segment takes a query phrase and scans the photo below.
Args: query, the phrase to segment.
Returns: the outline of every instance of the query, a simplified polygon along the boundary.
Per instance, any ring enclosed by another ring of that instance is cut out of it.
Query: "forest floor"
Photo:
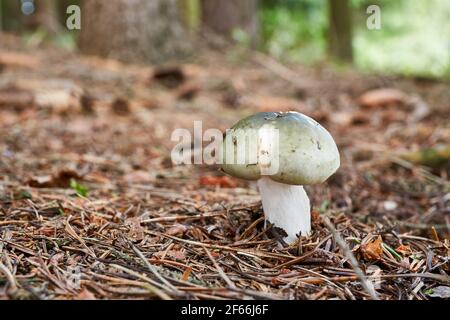
[[[261,54],[235,49],[222,53],[207,51],[186,62],[163,67],[129,65],[45,47],[27,47],[14,37],[2,34],[0,57],[0,299],[140,299],[144,298],[179,299],[372,299],[418,299],[450,297],[450,190],[446,162],[430,167],[418,165],[404,155],[448,144],[450,140],[450,84],[433,80],[374,76],[322,66],[312,68],[300,66],[286,67]],[[194,121],[202,121],[203,129],[217,128],[223,131],[245,116],[260,111],[284,111],[295,110],[313,117],[331,132],[340,150],[342,164],[338,172],[322,185],[306,187],[313,206],[313,233],[290,246],[282,246],[270,225],[265,226],[259,195],[254,184],[226,177],[214,166],[198,165],[173,166],[169,153],[177,141],[171,141],[172,131],[178,127],[193,131]]]

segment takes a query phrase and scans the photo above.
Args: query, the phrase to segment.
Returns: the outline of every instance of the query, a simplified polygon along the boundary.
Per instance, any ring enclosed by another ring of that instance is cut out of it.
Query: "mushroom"
[[[330,133],[317,122],[311,118],[298,112],[261,112],[240,120],[231,128],[227,130],[219,152],[222,170],[229,175],[246,180],[256,180],[260,191],[265,218],[276,227],[283,229],[287,235],[283,235],[283,240],[289,244],[295,241],[299,235],[309,235],[311,230],[310,202],[303,186],[321,183],[328,179],[340,166],[339,151]]]

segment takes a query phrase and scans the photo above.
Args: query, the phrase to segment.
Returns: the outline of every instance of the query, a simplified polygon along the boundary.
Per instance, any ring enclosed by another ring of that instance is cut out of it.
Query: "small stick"
[[[19,221],[11,220],[8,220],[4,221],[0,221],[0,226],[11,225],[15,225],[26,224],[29,222],[27,221]]]
[[[279,269],[293,265],[301,262],[314,254],[318,248],[330,238],[332,236],[328,236],[319,242],[319,243],[314,249],[310,251],[299,257],[297,257],[289,261],[282,264],[276,266],[277,269]]]
[[[260,217],[260,218],[256,220],[240,235],[239,240],[245,239],[250,233],[260,222],[264,220],[264,217]]]
[[[437,232],[435,226],[432,226],[431,228],[433,237],[435,241],[439,242],[440,240]]]
[[[4,273],[10,284],[12,292],[17,290],[17,283],[13,275],[7,267],[1,262],[0,263],[0,271]]]
[[[171,221],[176,221],[189,219],[190,220],[196,220],[205,218],[209,218],[223,215],[224,213],[225,212],[214,213],[210,212],[212,213],[207,213],[196,215],[182,215],[174,216],[162,217],[152,218],[140,221],[142,222],[140,223],[162,222]]]
[[[325,215],[322,218],[327,228],[329,229],[337,243],[343,252],[346,258],[350,261],[355,273],[360,280],[363,287],[373,300],[379,300],[378,296],[372,285],[370,285],[361,269],[360,268],[358,263],[355,257],[332,223]]]
[[[152,292],[159,297],[164,300],[172,300],[172,298],[152,284],[150,279],[134,271],[119,265],[115,264],[110,264],[110,266],[122,271],[139,279],[141,279],[148,282],[144,284],[137,281],[119,278],[114,278],[102,275],[99,275],[92,272],[89,273],[93,275],[100,278],[106,278],[111,281],[116,281],[120,283],[132,285],[137,285],[143,287]]]
[[[184,239],[158,232],[147,230],[143,231],[147,234],[155,235],[175,240],[176,241],[188,244],[195,246],[211,248],[212,249],[216,249],[236,252],[254,256],[263,257],[281,260],[282,259],[289,259],[293,257],[285,254],[281,254],[270,252],[257,250],[245,249],[233,248],[229,246],[217,245],[199,242],[198,241],[188,240]],[[247,243],[242,243],[243,245]]]
[[[226,274],[223,270],[218,264],[214,258],[211,254],[207,249],[206,247],[203,247],[204,250],[208,256],[221,276],[225,281],[228,285],[229,287],[235,289],[236,287],[235,285]]]
[[[159,273],[153,265],[148,262],[148,261],[139,249],[130,242],[129,243],[133,250],[139,257],[144,263],[151,272],[163,283],[168,287],[170,288],[172,292],[179,294],[180,294],[180,291],[169,282],[162,276]]]

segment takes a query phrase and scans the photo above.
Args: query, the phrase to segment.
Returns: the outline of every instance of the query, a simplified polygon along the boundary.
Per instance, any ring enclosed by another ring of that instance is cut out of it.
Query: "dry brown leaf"
[[[198,241],[203,241],[205,240],[205,236],[201,229],[200,229],[196,227],[191,227],[186,233],[188,236],[193,238]]]
[[[285,283],[282,279],[278,277],[275,277],[271,279],[271,284],[275,286],[277,286]]]
[[[71,168],[64,168],[59,170],[59,171],[52,175],[40,176],[33,177],[29,179],[27,183],[32,187],[41,188],[70,188],[70,183],[73,178],[78,180],[82,178],[84,174],[75,170]]]
[[[55,228],[50,226],[44,226],[40,228],[39,227],[38,232],[39,234],[44,235],[49,237],[50,236],[54,236],[55,234]]]
[[[395,249],[398,253],[399,253],[403,255],[411,254],[412,252],[412,248],[411,250],[410,246],[405,245],[401,245],[399,246]]]
[[[186,257],[183,251],[181,250],[169,250],[167,254],[168,254],[168,256],[175,258],[177,260],[185,261],[186,259]]]
[[[140,241],[144,238],[145,234],[145,230],[141,225],[141,218],[139,217],[133,217],[125,220],[125,225],[129,226],[128,236],[134,240],[135,241]]]
[[[87,289],[85,288],[73,299],[78,300],[96,300],[95,295]]]
[[[173,259],[181,261],[185,261],[186,259],[186,257],[183,251],[181,250],[170,250],[166,251],[160,251],[155,253],[154,256],[156,256],[158,258],[169,257]]]
[[[89,217],[90,221],[90,223],[100,227],[104,225],[104,224],[108,222],[107,220],[102,217],[95,214],[91,214]]]
[[[204,177],[200,177],[199,182],[200,185],[205,186],[219,186],[223,188],[234,188],[238,186],[238,182],[235,180],[227,176],[202,176]]]
[[[381,256],[383,252],[382,245],[382,237],[378,236],[376,240],[370,243],[365,244],[361,245],[360,249],[363,256],[366,261],[373,261],[381,259]]]
[[[321,222],[321,218],[320,213],[316,210],[312,210],[311,215],[311,219],[313,223],[317,223]]]
[[[27,182],[31,187],[42,188],[46,188],[51,186],[52,182],[52,176],[50,175],[47,175],[43,176],[37,176],[30,178],[28,182]]]
[[[187,231],[187,227],[181,224],[175,224],[175,225],[169,228],[165,233],[166,234],[172,236],[181,236]]]
[[[374,108],[383,107],[391,105],[400,105],[405,104],[408,97],[405,93],[397,89],[389,88],[384,88],[380,89],[377,89],[369,91],[360,96],[357,101],[359,105],[369,108]]]
[[[182,281],[188,281],[190,275],[192,271],[192,268],[190,267],[188,267],[183,273],[180,279]]]

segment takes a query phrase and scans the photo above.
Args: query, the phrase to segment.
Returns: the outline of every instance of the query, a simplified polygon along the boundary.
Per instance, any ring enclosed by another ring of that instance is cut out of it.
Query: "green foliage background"
[[[430,77],[450,77],[450,0],[351,0],[353,9],[354,31],[353,42],[356,67],[363,71],[387,74],[420,75]],[[328,13],[327,0],[260,0],[260,14],[262,38],[261,49],[277,58],[288,62],[312,64],[327,62],[327,41]],[[24,25],[25,17],[20,13],[20,0],[0,0],[1,25],[5,31],[19,32],[27,43],[38,43],[50,37],[44,30],[25,30]],[[368,30],[366,23],[368,16],[366,8],[373,3],[381,7],[382,30]],[[49,40],[60,46],[70,50],[76,49],[76,32],[62,32]],[[178,0],[187,2],[191,15],[189,25],[195,29],[199,25],[199,0]],[[81,0],[58,0],[58,11],[63,25],[66,15],[65,10],[69,4],[81,4]],[[245,34],[235,32],[234,37],[239,43],[248,42]]]
[[[450,0],[381,0],[375,1],[353,0],[354,37],[353,42],[356,66],[364,71],[437,77],[450,76]],[[263,36],[263,49],[278,58],[292,62],[310,63],[317,63],[326,60],[327,0],[263,0],[260,13]],[[381,30],[368,30],[366,23],[367,17],[366,10],[368,6],[373,4],[380,5],[382,26]]]

